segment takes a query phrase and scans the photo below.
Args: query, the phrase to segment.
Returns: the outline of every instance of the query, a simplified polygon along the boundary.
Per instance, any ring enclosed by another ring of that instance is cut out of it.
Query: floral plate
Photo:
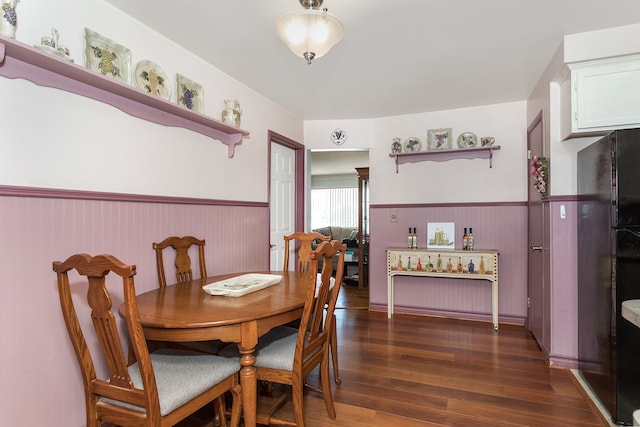
[[[129,49],[106,38],[88,28],[85,28],[85,66],[90,69],[118,80],[126,84],[130,84],[131,53]]]
[[[203,88],[200,84],[196,83],[180,74],[177,74],[177,103],[191,110],[201,113],[204,111],[203,92]]]
[[[404,150],[407,152],[416,152],[421,150],[421,148],[422,144],[420,139],[416,137],[411,137],[406,140],[405,141]]]
[[[171,99],[171,93],[168,78],[164,71],[154,62],[147,60],[142,60],[136,65],[135,72],[135,83],[138,88],[153,95],[158,96],[166,100]]]
[[[458,136],[457,143],[458,147],[461,148],[471,148],[476,146],[477,144],[477,137],[474,133],[470,132],[464,132]]]

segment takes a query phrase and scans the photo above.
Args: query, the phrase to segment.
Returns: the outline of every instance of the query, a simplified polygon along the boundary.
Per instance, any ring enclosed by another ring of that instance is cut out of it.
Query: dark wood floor
[[[336,310],[342,385],[333,384],[337,420],[329,420],[321,396],[310,392],[304,397],[307,427],[336,426],[398,427],[449,426],[499,427],[516,426],[607,426],[569,371],[561,368],[549,368],[541,351],[527,330],[521,326],[501,324],[499,332],[495,333],[490,323],[396,314],[390,321],[384,313],[355,308]],[[359,307],[368,294],[353,287],[343,288],[342,307],[348,307],[348,301]],[[198,416],[194,416],[179,425],[183,427],[202,427],[212,425]],[[309,383],[317,383],[317,376],[312,374]],[[282,411],[289,414],[290,408],[285,406]]]

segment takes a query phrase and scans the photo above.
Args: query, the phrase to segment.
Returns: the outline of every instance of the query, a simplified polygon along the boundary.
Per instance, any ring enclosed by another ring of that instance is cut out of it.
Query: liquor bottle
[[[468,242],[467,247],[468,250],[473,250],[474,244],[473,239],[474,241],[473,235],[472,228],[469,228]]]
[[[433,269],[433,264],[431,262],[430,256],[428,256],[428,261],[426,267],[427,272],[431,272]]]
[[[468,240],[467,229],[465,226],[462,242],[463,242],[462,249],[464,250],[468,250]]]
[[[479,274],[485,274],[485,265],[483,257],[481,255],[481,259],[479,267]]]
[[[398,255],[397,268],[398,272],[399,271],[403,270],[403,264],[401,259],[401,255]]]
[[[412,247],[413,249],[417,249],[417,236],[416,229],[414,226],[413,230],[412,241]]]
[[[413,248],[413,237],[411,231],[411,227],[409,227],[408,232],[408,248],[411,249]]]
[[[420,259],[420,257],[418,258],[417,269],[418,271],[422,271],[421,257]]]
[[[407,271],[411,271],[412,269],[411,261],[411,257],[409,255],[407,263]]]
[[[436,267],[437,272],[442,272],[442,260],[440,254],[438,254],[437,262]]]
[[[458,273],[462,273],[463,271],[463,267],[461,259],[461,257],[460,256],[457,265],[457,271]]]
[[[450,273],[453,271],[453,265],[451,261],[451,258],[449,258],[446,267],[447,272]]]

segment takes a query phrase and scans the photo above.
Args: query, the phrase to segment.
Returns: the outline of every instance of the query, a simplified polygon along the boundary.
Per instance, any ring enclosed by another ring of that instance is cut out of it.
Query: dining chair
[[[167,286],[165,275],[165,268],[163,254],[167,248],[172,247],[175,252],[174,262],[176,279],[176,284],[183,284],[191,282],[194,278],[191,266],[192,262],[188,252],[191,247],[195,245],[198,251],[199,277],[195,280],[205,279],[207,276],[205,260],[205,239],[200,240],[192,236],[177,237],[179,236],[169,236],[159,243],[153,243],[152,246],[156,253],[156,264],[159,282],[159,286],[163,287]],[[218,354],[216,353],[227,344],[217,340],[211,341],[197,341],[185,343],[164,343],[169,347],[174,348],[194,350],[210,354]]]
[[[171,426],[212,401],[219,415],[224,413],[224,394],[229,390],[232,395],[231,425],[235,427],[239,425],[242,404],[238,379],[239,362],[217,356],[177,351],[149,353],[138,314],[134,284],[135,266],[126,265],[111,255],[100,255],[93,257],[87,254],[76,254],[61,262],[53,261],[53,269],[57,274],[60,302],[66,326],[81,370],[85,392],[87,427],[99,427],[104,422],[124,426]],[[89,349],[75,306],[81,307],[79,294],[84,294],[86,288],[86,302],[91,310],[90,316],[93,326],[94,335],[89,341],[98,343],[105,363],[106,374],[98,378],[92,353]],[[115,287],[113,279],[106,280],[110,271],[122,278],[125,323],[128,334],[131,357],[127,360],[115,316],[112,310],[112,294]],[[72,286],[68,275],[71,270],[75,270],[72,282]],[[226,418],[221,416],[221,424],[226,426]],[[79,302],[74,305],[74,297]]]
[[[318,267],[314,270],[310,270],[311,261],[310,257],[312,250],[312,243],[315,241],[329,241],[332,237],[316,232],[296,232],[284,236],[285,245],[284,262],[283,270],[288,272],[289,262],[289,242],[293,240],[298,240],[299,244],[297,270],[304,272],[317,271]],[[334,376],[334,380],[336,384],[340,385],[342,381],[339,376],[339,367],[337,345],[337,330],[335,313],[330,334],[330,352],[332,357],[332,361]]]
[[[159,284],[160,287],[165,287],[167,284],[165,276],[165,269],[163,257],[163,253],[166,248],[171,247],[175,250],[175,257],[174,261],[176,278],[176,283],[180,284],[187,283],[193,280],[193,274],[191,266],[191,259],[188,253],[191,246],[196,245],[198,248],[198,255],[200,279],[203,279],[207,277],[204,248],[205,244],[205,239],[200,240],[192,236],[177,237],[179,236],[171,236],[158,243],[153,243],[152,246],[156,253],[156,261]]]
[[[315,275],[309,275],[309,284],[299,328],[275,328],[260,338],[254,352],[257,380],[287,385],[291,386],[295,424],[299,427],[304,427],[303,394],[306,376],[319,365],[320,371],[321,389],[329,417],[335,420],[336,414],[331,389],[329,374],[329,337],[334,319],[333,315],[340,286],[331,286],[332,270],[332,258],[338,257],[338,266],[335,277],[336,283],[342,279],[344,254],[346,245],[334,240],[321,243],[311,254],[311,271],[318,271],[318,261],[322,260],[322,268],[320,286],[316,287],[317,280]],[[267,412],[258,414],[258,423],[263,424],[288,424],[285,420],[276,418],[275,414],[289,398],[289,393],[280,396]],[[240,354],[235,343],[219,352],[221,356],[238,359]]]

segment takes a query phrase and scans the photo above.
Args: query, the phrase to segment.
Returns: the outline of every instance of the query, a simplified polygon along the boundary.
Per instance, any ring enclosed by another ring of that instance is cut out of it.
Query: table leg
[[[238,346],[241,354],[240,365],[241,363],[240,377],[240,381],[242,389],[243,412],[244,418],[244,427],[256,427],[257,385],[256,368],[254,367],[255,357],[253,353],[257,342],[257,326],[255,322],[250,322],[242,325],[242,336],[241,341]]]

